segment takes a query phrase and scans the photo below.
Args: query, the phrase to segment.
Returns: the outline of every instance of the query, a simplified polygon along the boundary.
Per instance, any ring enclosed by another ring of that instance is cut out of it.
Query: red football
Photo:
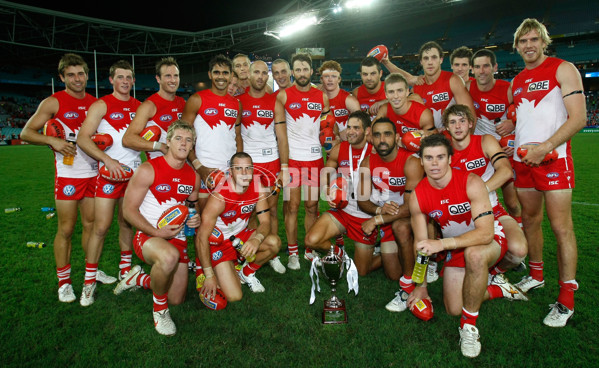
[[[155,125],[151,125],[142,130],[140,134],[141,137],[146,140],[151,142],[155,142],[159,140],[161,133],[161,128]]]
[[[515,136],[514,134],[510,134],[503,137],[499,140],[499,143],[502,148],[504,147],[508,147],[515,148]]]
[[[412,314],[423,321],[427,321],[431,319],[434,315],[434,309],[430,300],[425,298],[424,300],[420,300],[413,305],[411,309]]]
[[[163,212],[159,218],[157,222],[157,228],[159,229],[165,226],[170,225],[179,225],[183,224],[186,220],[188,216],[189,211],[187,206],[179,204],[181,205],[176,205]]]
[[[123,182],[128,181],[132,177],[134,172],[130,167],[126,165],[121,163],[121,166],[124,172],[125,173],[123,177],[119,178],[113,178],[108,170],[105,165],[101,166],[98,171],[101,176],[106,179],[110,181],[117,182]]]
[[[102,133],[97,133],[93,135],[92,134],[91,138],[94,143],[103,151],[104,151],[110,147],[111,147],[113,143],[113,139],[110,134]]]
[[[516,107],[514,104],[510,104],[507,110],[507,118],[510,119],[515,125],[517,118],[516,111]]]
[[[212,232],[209,237],[209,245],[212,246],[220,246],[222,243],[224,239],[223,233],[222,232],[218,227],[214,227],[213,231]]]
[[[331,115],[328,114],[321,118],[320,123],[320,130],[322,130],[326,128],[330,128],[333,129],[335,122],[336,122],[334,117]]]
[[[408,131],[401,138],[403,146],[408,150],[414,152],[418,152],[420,148],[420,142],[422,138],[422,134],[420,132],[416,131]]]
[[[340,210],[344,208],[348,205],[348,184],[346,179],[339,175],[336,179],[331,182],[330,191],[334,196],[332,201],[335,205],[335,208]]]
[[[558,156],[558,155],[557,151],[553,150],[546,154],[546,155],[542,161],[541,161],[540,165],[548,164],[557,160]],[[517,154],[520,159],[522,159],[526,156],[527,152],[527,149],[521,146],[517,148]],[[530,143],[526,143],[522,145],[536,145],[540,144],[536,142],[532,142]]]
[[[208,175],[206,182],[206,185],[209,190],[213,190],[216,188],[221,186],[226,178],[224,172],[218,169],[213,171]]]
[[[58,119],[49,119],[44,125],[43,130],[43,134],[47,136],[57,137],[58,138],[62,139],[66,139],[65,131],[64,130],[61,123]]]
[[[332,148],[333,141],[335,140],[335,135],[332,127],[328,127],[326,128],[321,130],[319,136],[321,145],[328,151]]]
[[[215,296],[211,298],[208,298],[204,295],[200,293],[199,295],[202,302],[206,307],[212,310],[221,310],[225,308],[227,304],[227,300],[225,296],[221,290],[217,289]]]
[[[377,45],[368,52],[367,57],[374,57],[378,60],[381,61],[384,57],[388,57],[388,48],[384,45]]]

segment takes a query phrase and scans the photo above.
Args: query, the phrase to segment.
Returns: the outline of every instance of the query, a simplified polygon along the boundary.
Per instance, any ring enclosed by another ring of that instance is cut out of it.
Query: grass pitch
[[[441,280],[428,287],[435,307],[435,318],[423,323],[408,312],[394,314],[383,309],[399,286],[386,278],[381,270],[360,278],[360,293],[348,295],[345,280],[341,284],[338,294],[346,300],[349,318],[348,325],[321,325],[322,301],[330,296],[330,288],[323,282],[315,303],[309,306],[310,287],[309,264],[302,259],[301,270],[278,275],[267,265],[257,274],[266,289],[265,293],[253,294],[244,286],[244,297],[241,302],[229,304],[224,311],[214,312],[204,307],[197,296],[191,273],[187,299],[183,305],[171,307],[171,314],[178,328],[178,334],[171,339],[158,335],[152,325],[152,297],[149,291],[140,290],[116,296],[112,294],[113,285],[99,285],[96,302],[86,309],[77,302],[66,304],[57,302],[57,284],[52,244],[56,228],[56,218],[47,220],[39,208],[53,205],[53,157],[48,147],[34,146],[0,147],[3,175],[0,179],[0,208],[22,207],[24,211],[10,214],[0,213],[4,230],[0,236],[0,317],[1,365],[8,367],[39,366],[113,366],[176,367],[191,366],[288,367],[464,367],[590,367],[599,355],[597,284],[593,276],[598,268],[596,243],[598,238],[599,199],[595,191],[599,178],[595,157],[599,149],[599,136],[579,133],[573,140],[577,187],[574,192],[573,209],[579,255],[575,314],[566,328],[554,329],[542,325],[542,320],[558,294],[555,242],[548,223],[544,222],[546,287],[531,293],[529,302],[490,301],[483,303],[478,324],[483,349],[480,356],[473,360],[462,357],[459,349],[458,318],[446,315],[442,303]],[[118,272],[119,253],[116,226],[112,226],[99,264],[101,269],[112,275]],[[84,273],[84,256],[80,244],[81,228],[78,224],[73,237],[72,278],[76,296],[80,295]],[[26,248],[26,241],[43,241],[49,245],[42,249]],[[508,272],[507,276],[516,283],[524,273]],[[285,265],[288,257],[282,249],[281,259]],[[346,240],[348,252],[353,253],[353,245]],[[303,223],[300,219],[300,240],[303,236]],[[279,233],[285,243],[283,228]],[[134,255],[133,263],[141,263]]]

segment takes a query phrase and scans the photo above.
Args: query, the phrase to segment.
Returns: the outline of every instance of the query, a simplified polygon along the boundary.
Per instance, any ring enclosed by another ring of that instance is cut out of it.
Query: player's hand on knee
[[[157,232],[156,236],[165,239],[170,239],[175,237],[183,228],[184,224],[179,224],[181,225],[167,225],[159,229],[157,229]]]

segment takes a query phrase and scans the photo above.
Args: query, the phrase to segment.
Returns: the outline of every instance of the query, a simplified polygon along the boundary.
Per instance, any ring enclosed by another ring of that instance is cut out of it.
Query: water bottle
[[[11,213],[15,212],[22,211],[22,208],[18,207],[16,208],[5,208],[5,213]]]
[[[73,165],[74,161],[74,156],[72,155],[64,155],[63,160],[63,164],[66,165]],[[76,144],[76,138],[74,133],[69,133],[69,137],[65,140],[68,142],[74,145]]]
[[[36,248],[40,249],[46,247],[46,244],[43,242],[38,242],[31,241],[27,242],[26,246],[30,248]]]
[[[186,222],[185,226],[184,227],[184,232],[185,236],[194,236],[197,229],[188,227]],[[197,214],[196,208],[195,207],[195,203],[191,203],[187,206],[189,207],[189,211],[188,220],[193,216]]]
[[[55,208],[49,207],[42,207],[41,210],[43,212],[50,212],[55,211]]]
[[[228,239],[232,242],[232,246],[238,251],[236,252],[240,252],[243,246],[244,242],[240,239],[234,236],[232,236]],[[245,259],[249,262],[253,262],[255,259],[255,255],[253,255]]]
[[[417,284],[422,284],[425,279],[427,268],[429,260],[429,256],[424,253],[419,251],[417,254],[414,268],[413,272],[412,277],[413,282]]]
[[[275,185],[272,190],[271,195],[277,195],[281,190],[283,186],[282,185],[281,181],[277,180]]]

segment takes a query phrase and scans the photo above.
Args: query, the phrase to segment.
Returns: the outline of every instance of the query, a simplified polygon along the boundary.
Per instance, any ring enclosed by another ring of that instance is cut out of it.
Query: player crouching
[[[195,132],[191,126],[180,120],[170,126],[167,133],[167,154],[145,162],[139,167],[131,179],[124,196],[123,212],[127,221],[138,230],[134,240],[134,249],[137,256],[151,266],[150,276],[144,280],[145,287],[152,288],[154,304],[153,315],[155,327],[159,334],[170,336],[176,334],[176,327],[170,316],[168,304],[181,304],[185,299],[188,280],[188,261],[186,237],[183,232],[183,223],[179,225],[167,225],[159,229],[156,225],[163,212],[176,205],[184,204],[186,200],[192,203],[198,199],[199,176],[186,162],[189,153],[195,145]],[[200,215],[195,215],[186,222],[189,227],[195,228],[200,225]],[[139,280],[134,281],[129,276],[120,282],[135,285]],[[132,270],[131,274],[140,274],[138,269]]]

